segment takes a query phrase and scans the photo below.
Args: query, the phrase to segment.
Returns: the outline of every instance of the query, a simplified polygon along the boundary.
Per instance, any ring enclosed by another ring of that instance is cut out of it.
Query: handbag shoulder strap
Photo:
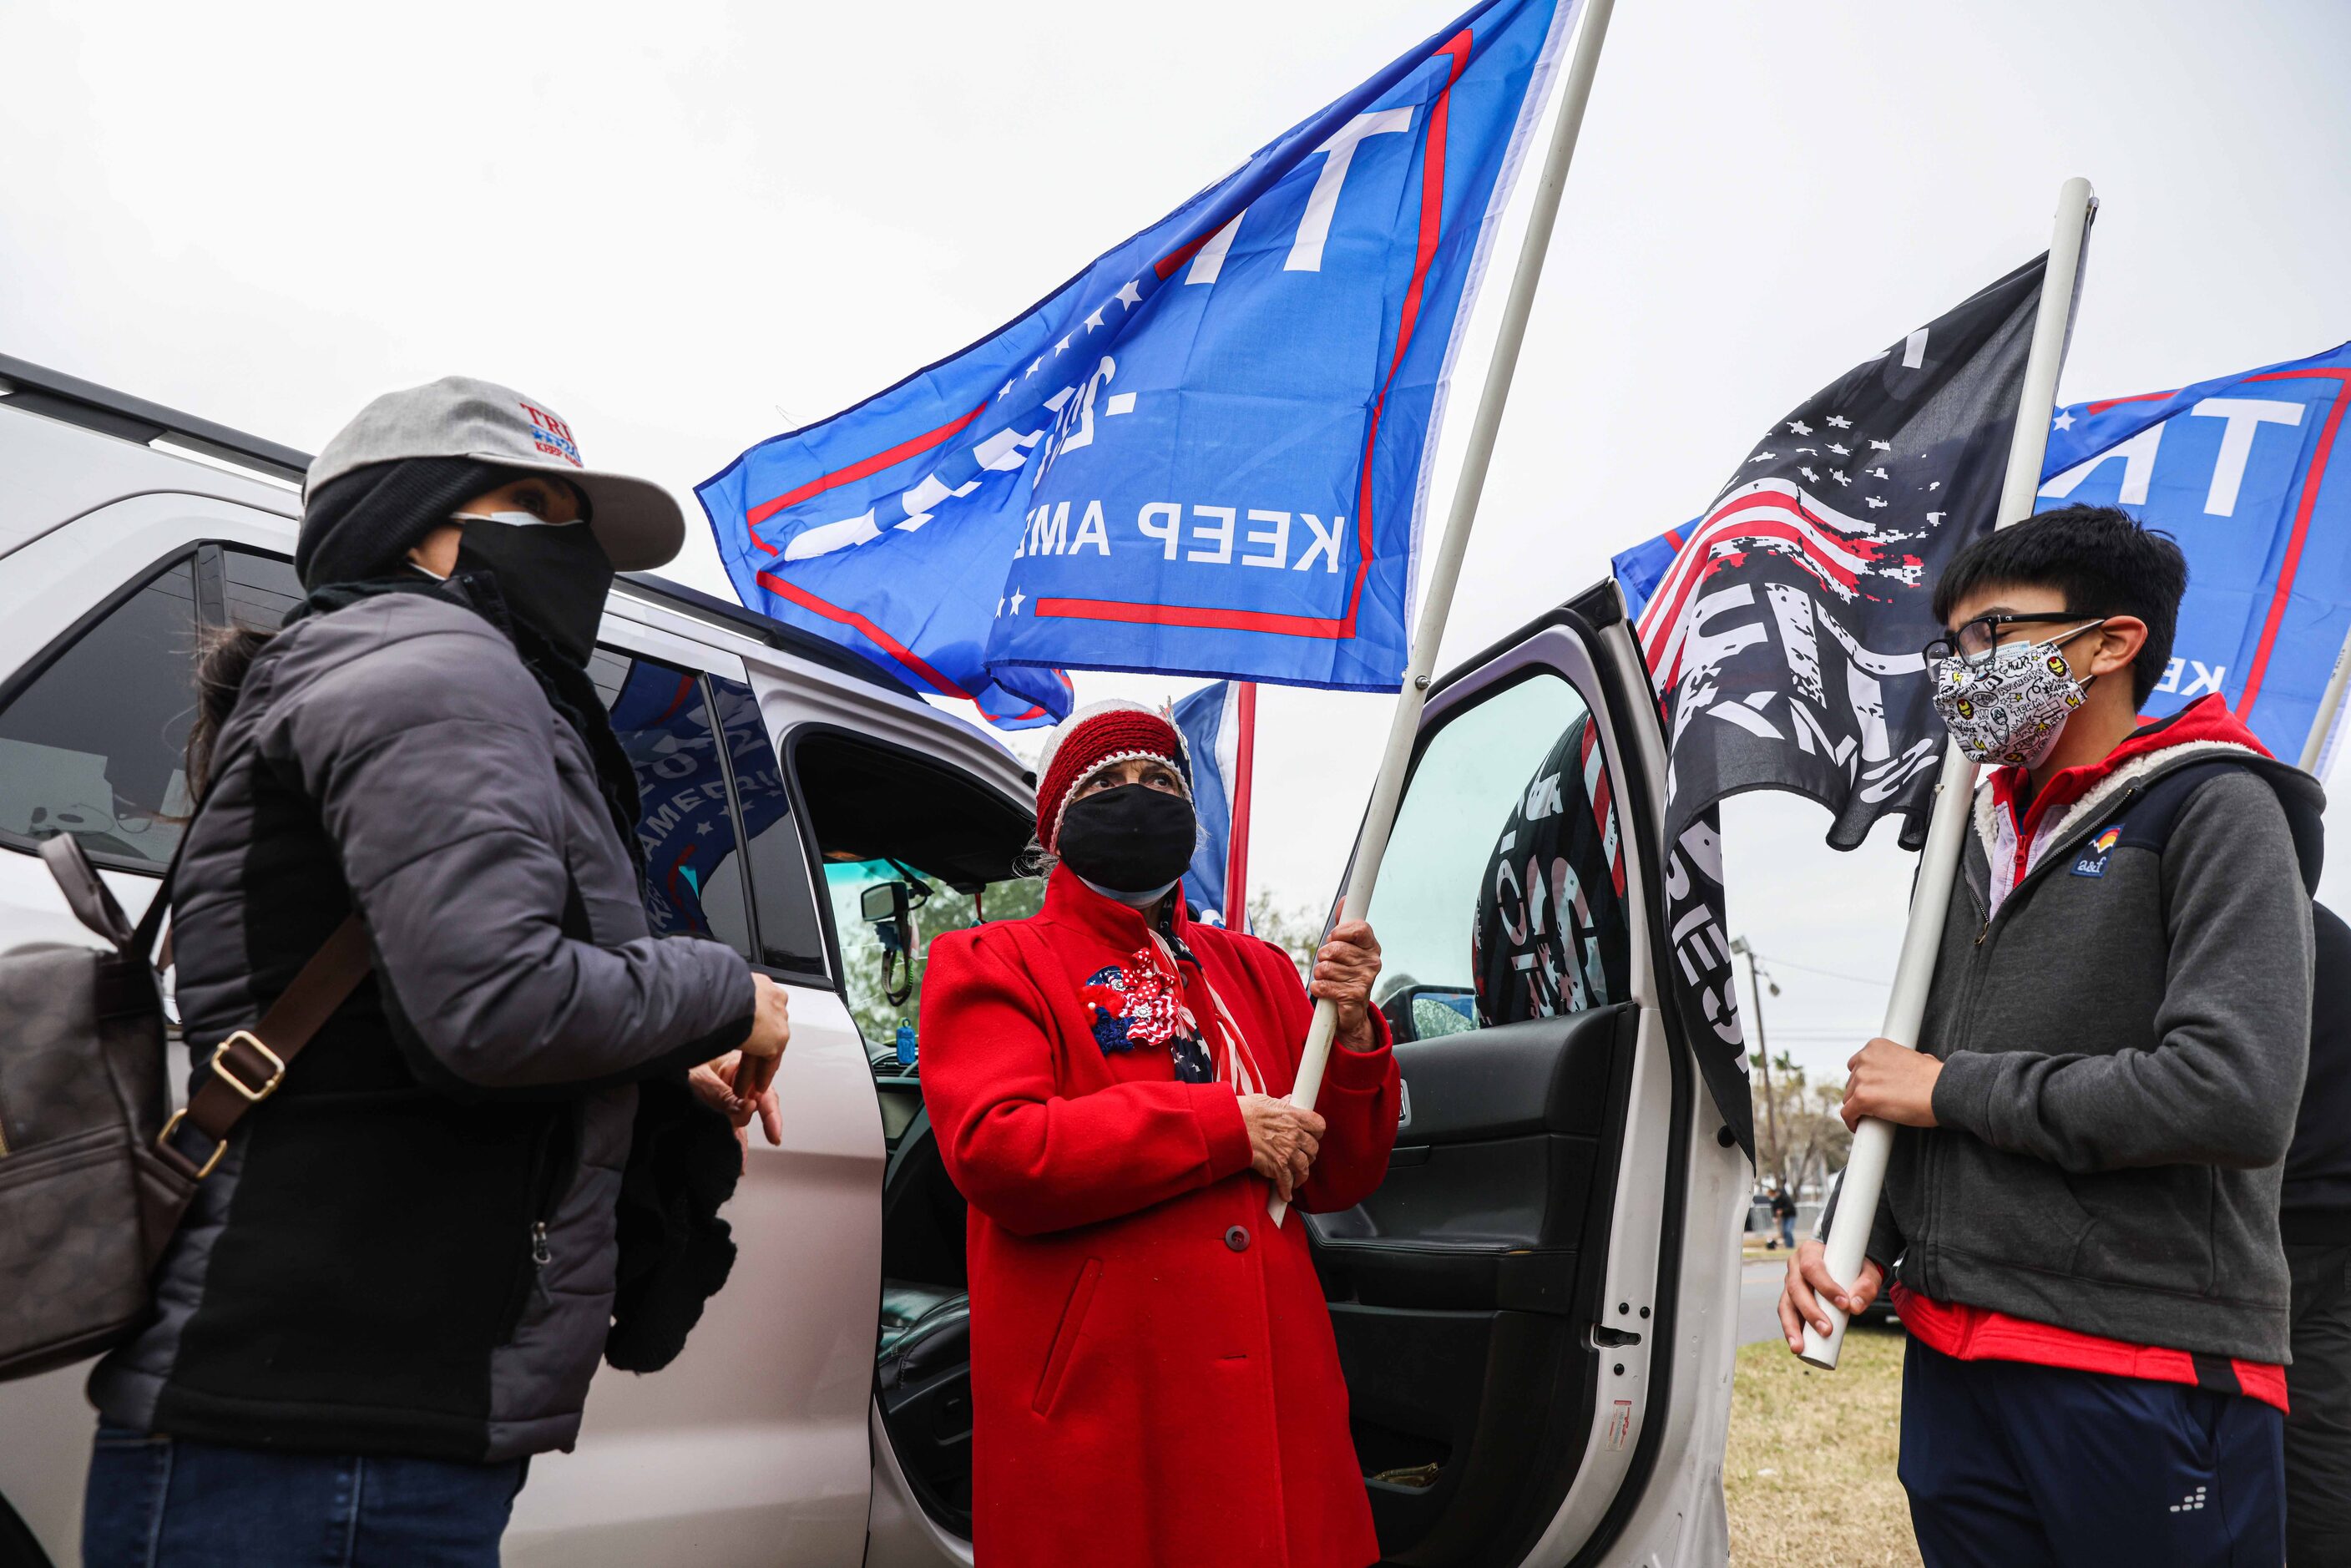
[[[60,833],[41,841],[37,851],[75,916],[84,926],[124,953],[133,952],[137,933],[112,893],[101,880],[78,840],[69,833]],[[158,893],[159,904],[168,891],[168,885]]]
[[[217,1162],[235,1124],[254,1107],[277,1090],[289,1066],[371,968],[371,957],[365,926],[355,909],[312,956],[253,1029],[235,1030],[214,1049],[208,1071],[191,1094],[187,1106],[170,1119],[158,1139],[158,1153],[189,1179],[203,1179]],[[190,1151],[191,1129],[204,1140]]]

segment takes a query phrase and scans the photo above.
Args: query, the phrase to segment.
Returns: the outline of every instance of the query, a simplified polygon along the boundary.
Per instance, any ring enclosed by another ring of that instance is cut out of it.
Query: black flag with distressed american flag
[[[2039,257],[1840,377],[1770,429],[1683,538],[1638,618],[1639,639],[1667,724],[1667,915],[1684,1014],[1695,1035],[1730,1049],[1701,1059],[1717,1101],[1752,1152],[1744,1051],[1724,927],[1716,807],[1726,796],[1765,788],[1815,799],[1833,814],[1827,842],[1839,850],[1856,847],[1881,816],[1901,814],[1904,847],[1922,843],[1944,738],[1921,649],[1938,632],[1929,607],[1935,576],[1958,549],[1992,528],[2046,266]]]

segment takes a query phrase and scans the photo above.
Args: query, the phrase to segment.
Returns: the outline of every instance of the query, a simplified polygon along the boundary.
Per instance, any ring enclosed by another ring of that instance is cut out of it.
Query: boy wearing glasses
[[[2147,725],[2137,712],[2167,669],[2188,570],[2178,546],[2115,508],[2075,506],[1980,539],[1945,568],[1932,602],[1946,632],[1925,650],[1938,711],[1969,755],[1997,768],[1980,788],[1917,1052],[1874,1040],[1851,1060],[1844,1117],[1883,1117],[1900,1129],[1860,1279],[1831,1281],[1817,1241],[1798,1248],[1779,1310],[1792,1349],[1807,1319],[1826,1329],[1818,1296],[1858,1312],[1887,1280],[1907,1331],[1900,1469],[1926,1564],[2279,1563],[2283,1554],[2283,1415],[2290,1284],[2278,1224],[2281,1171],[2304,1078],[2313,979],[2312,909],[2322,793],[2310,777],[2271,758],[2215,694]]]

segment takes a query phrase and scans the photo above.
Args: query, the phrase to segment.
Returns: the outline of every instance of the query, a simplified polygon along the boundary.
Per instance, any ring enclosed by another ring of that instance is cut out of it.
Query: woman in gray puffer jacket
[[[296,564],[311,596],[276,636],[244,635],[206,662],[213,724],[200,723],[190,771],[203,797],[173,881],[177,998],[198,1074],[220,1040],[257,1021],[323,939],[355,910],[367,930],[373,967],[269,1096],[236,1124],[158,1272],[153,1320],[91,1378],[101,1417],[84,1517],[87,1563],[177,1563],[329,1561],[491,1564],[529,1454],[569,1447],[614,1314],[616,1210],[641,1101],[695,1118],[684,1074],[738,1050],[706,1095],[742,1120],[763,1095],[789,1034],[782,991],[720,944],[653,938],[643,908],[633,778],[584,667],[613,571],[666,561],[683,538],[676,505],[654,486],[584,470],[567,425],[533,400],[489,383],[452,379],[379,398],[328,445],[310,471]],[[200,1166],[214,1150],[183,1127],[180,1153]]]

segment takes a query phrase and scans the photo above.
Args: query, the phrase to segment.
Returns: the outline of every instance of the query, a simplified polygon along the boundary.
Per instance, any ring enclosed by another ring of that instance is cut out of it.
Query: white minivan
[[[1373,915],[1387,953],[1380,1003],[1395,1030],[1407,1101],[1385,1184],[1353,1211],[1306,1218],[1351,1393],[1353,1437],[1386,1561],[1414,1564],[1723,1564],[1728,1552],[1720,1480],[1738,1304],[1737,1237],[1751,1178],[1660,998],[1662,735],[1614,584],[1604,584],[1496,643],[1435,688]],[[941,1565],[969,1562],[970,1420],[964,1201],[945,1176],[920,1094],[920,943],[942,929],[1032,911],[1038,885],[1014,870],[1030,829],[1032,778],[1008,748],[855,656],[674,582],[630,575],[613,589],[592,670],[640,775],[653,928],[726,942],[790,988],[795,1036],[780,1073],[782,1146],[755,1138],[731,1208],[740,1260],[676,1364],[656,1375],[600,1375],[576,1451],[536,1459],[507,1542],[512,1564]],[[290,564],[305,454],[0,356],[0,945],[87,940],[33,850],[44,836],[74,833],[134,915],[172,851],[187,803],[180,764],[198,630],[235,622],[269,627],[300,594]],[[92,1416],[81,1366],[0,1385],[0,1568],[48,1568],[75,1561]],[[1515,961],[1608,975],[1551,1014],[1495,1022],[1478,992],[1476,924],[1493,915],[1502,876]],[[1566,911],[1566,874],[1512,840],[1533,816],[1583,812],[1617,862]],[[911,962],[874,925],[914,930]]]

